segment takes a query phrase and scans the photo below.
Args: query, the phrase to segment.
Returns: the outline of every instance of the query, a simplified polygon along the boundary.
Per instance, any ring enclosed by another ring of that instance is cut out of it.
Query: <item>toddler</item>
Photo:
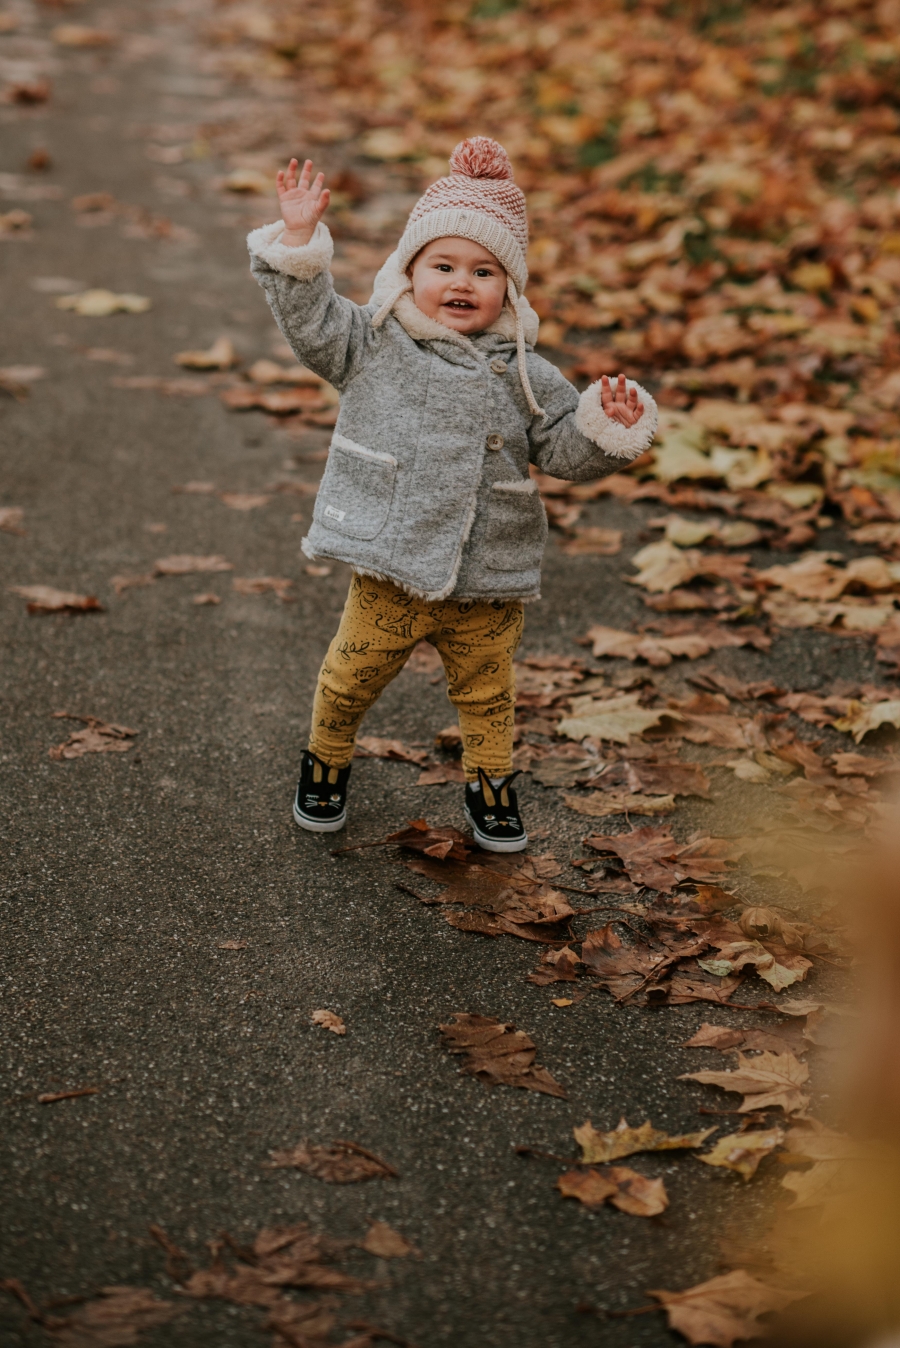
[[[555,366],[534,353],[539,321],[526,300],[527,207],[502,146],[478,136],[456,146],[448,175],[429,187],[414,208],[396,250],[378,273],[371,302],[361,307],[335,292],[329,271],[333,242],[322,218],[330,198],[321,173],[311,182],[312,164],[293,161],[276,179],[283,219],[249,234],[252,267],[282,332],[300,361],[340,390],[341,407],[304,552],[349,563],[354,572],[341,622],[321,668],[293,812],[300,827],[324,833],[343,828],[354,741],[364,714],[404,665],[419,640],[429,641],[441,654],[462,737],[466,815],[481,848],[514,853],[528,844],[513,782],[514,656],[523,629],[523,601],[537,597],[548,522],[529,465],[558,478],[584,481],[609,474],[648,449],[657,427],[656,406],[649,394],[620,374],[613,387],[606,377],[580,394]]]

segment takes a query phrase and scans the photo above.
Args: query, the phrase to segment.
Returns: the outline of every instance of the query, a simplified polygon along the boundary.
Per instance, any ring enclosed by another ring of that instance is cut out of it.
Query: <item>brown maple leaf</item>
[[[680,1333],[693,1345],[711,1345],[715,1348],[730,1348],[736,1340],[758,1338],[761,1332],[760,1317],[770,1312],[783,1309],[805,1294],[768,1286],[739,1269],[677,1293],[652,1289],[649,1294],[655,1298],[666,1311],[670,1328]]]
[[[475,1076],[487,1085],[500,1084],[519,1087],[565,1099],[566,1093],[545,1068],[535,1064],[536,1046],[533,1040],[522,1031],[517,1031],[512,1023],[504,1023],[495,1018],[467,1013],[456,1013],[452,1023],[439,1026],[445,1046],[450,1053],[464,1055],[461,1073]]]
[[[800,1092],[800,1087],[808,1081],[810,1069],[789,1051],[779,1054],[764,1051],[752,1058],[740,1053],[738,1068],[732,1071],[707,1071],[679,1076],[680,1080],[692,1080],[742,1094],[744,1098],[737,1112],[744,1113],[772,1107],[781,1107],[787,1114],[805,1110],[810,1098]]]
[[[114,1286],[102,1289],[98,1296],[90,1298],[62,1320],[54,1318],[45,1323],[54,1341],[62,1348],[107,1348],[111,1345],[135,1344],[142,1333],[169,1322],[182,1313],[185,1307],[158,1299],[150,1289],[126,1286]]]
[[[45,614],[59,612],[79,613],[84,612],[103,612],[104,608],[95,596],[60,590],[50,586],[39,585],[9,586],[9,591],[27,600],[27,611],[32,614]]]
[[[556,1185],[564,1197],[576,1197],[586,1208],[597,1209],[607,1202],[620,1210],[636,1216],[650,1217],[661,1214],[668,1205],[668,1197],[662,1179],[650,1179],[627,1167],[612,1166],[602,1171],[594,1169],[571,1171],[561,1175]]]
[[[375,1178],[397,1177],[398,1172],[376,1155],[354,1143],[345,1141],[334,1141],[328,1144],[312,1144],[305,1140],[290,1148],[270,1152],[271,1161],[266,1164],[266,1168],[289,1168],[298,1169],[326,1182],[342,1184],[358,1182]]]
[[[126,752],[133,747],[134,738],[139,732],[124,726],[107,723],[99,718],[62,712],[53,713],[54,719],[68,719],[80,721],[85,725],[86,729],[72,732],[67,740],[47,751],[49,756],[54,762],[79,758],[89,753]]]

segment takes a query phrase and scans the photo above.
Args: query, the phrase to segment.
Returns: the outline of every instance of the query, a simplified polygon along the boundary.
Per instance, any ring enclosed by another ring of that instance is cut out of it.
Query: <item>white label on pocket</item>
[[[325,517],[341,522],[345,518],[346,512],[342,510],[339,510],[332,506],[326,506],[324,510]]]

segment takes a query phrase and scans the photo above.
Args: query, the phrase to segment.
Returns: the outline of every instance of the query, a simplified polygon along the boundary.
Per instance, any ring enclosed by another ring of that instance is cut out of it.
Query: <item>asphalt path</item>
[[[303,1220],[336,1236],[360,1238],[373,1217],[389,1222],[419,1248],[422,1258],[379,1263],[362,1254],[349,1265],[382,1281],[378,1291],[346,1300],[340,1316],[379,1324],[422,1348],[584,1348],[674,1344],[660,1314],[601,1319],[592,1309],[645,1306],[648,1288],[682,1288],[720,1271],[718,1242],[771,1205],[776,1174],[746,1185],[683,1154],[634,1158],[635,1169],[664,1178],[672,1202],[664,1217],[643,1221],[608,1208],[592,1214],[554,1189],[560,1165],[515,1155],[516,1144],[571,1156],[573,1125],[613,1127],[621,1116],[678,1132],[697,1128],[708,1091],[675,1078],[708,1063],[680,1047],[710,1013],[702,1004],[661,1010],[623,1008],[596,991],[566,1009],[551,1005],[559,990],[527,983],[539,947],[463,934],[395,885],[410,879],[393,849],[330,855],[335,840],[301,833],[289,807],[317,669],[340,612],[350,573],[308,576],[298,545],[311,502],[285,493],[255,511],[230,510],[215,497],[172,492],[193,479],[234,491],[261,491],[295,454],[294,475],[314,482],[327,430],[295,436],[262,413],[233,414],[219,400],[113,387],[113,378],[149,374],[178,377],[172,354],[228,334],[246,360],[272,355],[275,327],[247,266],[244,217],[264,208],[226,201],[214,185],[224,166],[206,157],[168,165],[147,158],[142,127],[202,121],[235,91],[203,67],[188,12],[136,3],[127,10],[77,9],[78,23],[114,21],[127,37],[111,52],[51,47],[47,36],[62,11],[24,9],[21,32],[0,38],[3,73],[32,58],[50,68],[51,101],[0,108],[0,173],[22,175],[5,202],[34,215],[33,236],[0,242],[4,294],[0,363],[46,368],[26,399],[0,401],[0,504],[24,507],[26,536],[1,533],[3,972],[0,1276],[19,1278],[37,1300],[89,1293],[115,1283],[174,1293],[147,1225],[156,1222],[196,1258],[223,1228],[245,1242],[261,1227]],[[550,541],[543,601],[529,607],[523,651],[571,655],[591,621],[623,626],[644,610],[622,576],[655,508],[604,503],[588,519],[626,530],[620,558],[567,558]],[[460,1010],[498,1016],[529,1032],[568,1099],[482,1086],[440,1048],[436,1026]],[[417,768],[379,760],[356,761],[346,845],[379,838],[416,817],[463,826],[460,786],[416,788]],[[874,675],[869,648],[806,632],[781,637],[770,654],[721,652],[715,667],[748,678],[778,675],[797,688]],[[271,1148],[349,1138],[388,1160],[400,1178],[341,1187],[263,1165]],[[366,732],[427,744],[453,718],[442,683],[405,671],[369,716]],[[140,1342],[215,1348],[266,1343],[259,1311],[205,1302]],[[527,778],[521,792],[538,851],[576,857],[585,822]],[[47,753],[78,725],[51,718],[59,711],[96,716],[138,730],[134,749],[57,763]],[[150,311],[91,319],[60,310],[37,278],[61,278],[149,297]],[[123,215],[85,227],[70,200],[97,191],[176,223],[174,237],[142,237]],[[115,596],[112,576],[150,572],[156,558],[175,553],[224,555],[233,571],[168,579]],[[6,586],[42,583],[99,596],[105,612],[34,617]],[[743,827],[747,819],[737,785],[723,785],[715,800],[679,810],[674,829]],[[0,1343],[10,1348],[48,1342],[12,1298],[0,1299]],[[233,577],[291,577],[295,602],[234,592]],[[338,1012],[349,1031],[340,1038],[311,1024],[314,1008]],[[98,1093],[43,1106],[37,1094],[90,1086]],[[684,668],[656,675],[663,691],[683,691]],[[38,145],[53,159],[42,173],[25,166]],[[129,365],[90,358],[96,347],[133,357]],[[193,596],[211,590],[222,602],[199,606]]]

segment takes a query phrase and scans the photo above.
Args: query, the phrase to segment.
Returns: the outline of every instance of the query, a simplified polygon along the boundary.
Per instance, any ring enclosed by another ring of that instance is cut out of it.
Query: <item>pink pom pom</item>
[[[513,179],[513,171],[511,163],[505,150],[499,143],[488,137],[476,136],[460,142],[455,148],[450,159],[450,172],[474,178],[499,179]]]

